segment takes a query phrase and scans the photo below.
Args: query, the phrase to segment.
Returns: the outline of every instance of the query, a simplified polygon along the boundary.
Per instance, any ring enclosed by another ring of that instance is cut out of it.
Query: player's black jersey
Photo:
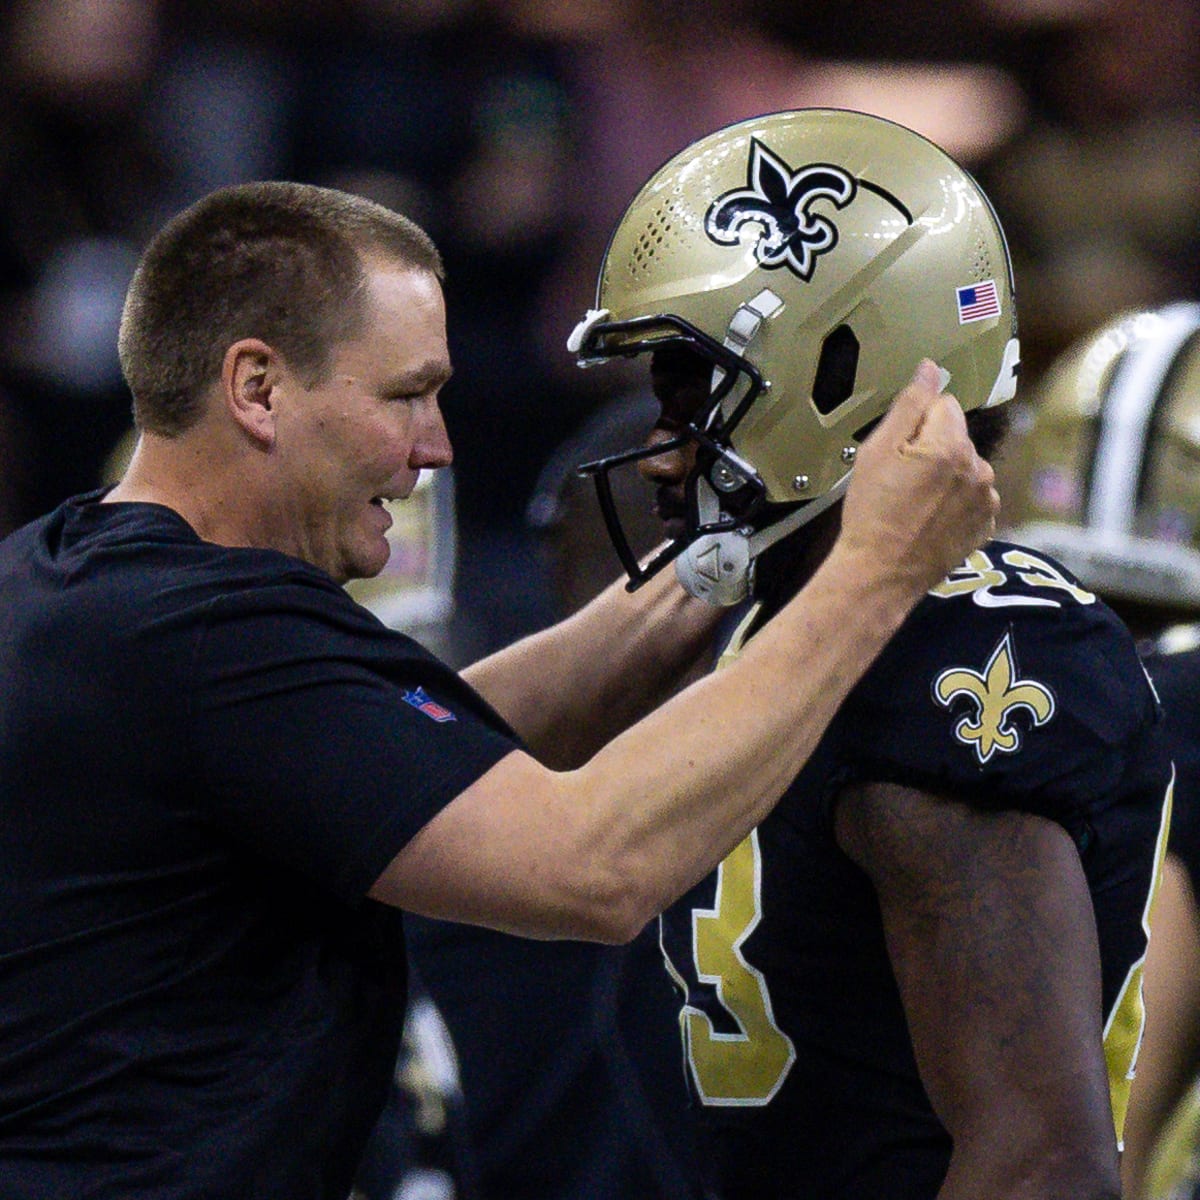
[[[1158,638],[1144,660],[1160,697],[1166,717],[1167,741],[1177,773],[1168,849],[1187,872],[1194,895],[1200,895],[1200,702],[1200,626],[1175,627]],[[1160,1194],[1190,1200],[1200,1200],[1200,1074],[1196,1075],[1179,1101],[1154,1151],[1154,1160],[1161,1164],[1167,1176],[1160,1180],[1164,1190]]]
[[[663,916],[662,937],[669,968],[685,993],[681,1020],[691,1081],[724,1199],[913,1200],[935,1196],[949,1162],[950,1140],[931,1108],[917,1071],[871,882],[835,843],[831,808],[840,789],[856,781],[894,782],[984,806],[1032,811],[1062,824],[1077,844],[1092,894],[1101,944],[1106,1044],[1116,1120],[1123,1123],[1130,1069],[1142,1028],[1141,972],[1151,880],[1157,878],[1169,817],[1170,766],[1161,738],[1161,712],[1128,633],[1111,611],[1051,560],[997,541],[974,555],[922,601],[839,712],[809,763],[768,818],[718,868]]]
[[[1169,847],[1187,869],[1194,892],[1200,896],[1200,701],[1200,632],[1199,628],[1176,631],[1177,637],[1163,637],[1145,660],[1165,710],[1167,739],[1176,770],[1175,800]],[[1175,649],[1184,634],[1189,634],[1197,640],[1185,644],[1185,648]]]

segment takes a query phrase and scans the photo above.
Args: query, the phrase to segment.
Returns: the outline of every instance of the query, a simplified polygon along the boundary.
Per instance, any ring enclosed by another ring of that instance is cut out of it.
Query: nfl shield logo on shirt
[[[444,722],[456,720],[455,714],[428,696],[420,687],[402,692],[402,698],[409,704],[437,722]]]

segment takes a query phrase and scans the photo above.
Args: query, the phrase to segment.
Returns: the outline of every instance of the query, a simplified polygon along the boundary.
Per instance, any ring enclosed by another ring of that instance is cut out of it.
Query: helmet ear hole
[[[813,382],[812,397],[814,405],[822,415],[827,415],[853,394],[858,365],[860,345],[857,338],[849,325],[841,324],[828,334],[822,345]]]

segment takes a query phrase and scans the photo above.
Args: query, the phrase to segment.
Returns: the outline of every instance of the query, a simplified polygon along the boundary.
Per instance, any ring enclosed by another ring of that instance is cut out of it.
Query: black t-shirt
[[[1156,858],[1164,841],[1170,766],[1163,747],[1161,714],[1130,637],[1111,611],[1050,560],[1009,544],[991,543],[923,600],[844,704],[811,759],[768,818],[722,865],[662,918],[664,951],[685,999],[681,1025],[706,1148],[726,1200],[932,1200],[941,1186],[952,1148],[921,1083],[871,881],[837,846],[832,817],[837,792],[854,781],[894,782],[984,806],[1035,812],[1063,825],[1078,846],[1094,906],[1101,951],[1105,1039],[1115,1111],[1122,1119],[1130,1066],[1141,1028],[1140,964],[1147,943],[1143,924]]]
[[[364,897],[377,876],[418,829],[518,743],[498,717],[453,673],[409,639],[385,628],[322,573],[286,555],[206,544],[168,508],[138,504],[100,505],[95,494],[77,499],[0,543],[0,1190],[11,1198],[145,1196],[344,1200],[361,1148],[383,1103],[403,1020],[406,978],[401,914]]]

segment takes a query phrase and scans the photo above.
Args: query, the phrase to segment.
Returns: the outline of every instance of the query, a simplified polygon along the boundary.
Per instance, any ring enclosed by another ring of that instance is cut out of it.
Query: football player
[[[1050,555],[996,541],[975,553],[923,600],[843,706],[813,757],[770,816],[661,920],[661,944],[680,995],[685,1057],[716,1194],[726,1200],[1117,1199],[1120,1135],[1142,1022],[1141,967],[1169,820],[1171,768],[1161,740],[1161,712],[1125,625]],[[745,612],[723,656],[731,660],[826,555],[859,445],[924,353],[943,365],[984,457],[995,449],[1020,360],[1009,255],[995,213],[974,180],[936,146],[901,126],[856,112],[811,110],[766,115],[722,129],[687,148],[650,178],[617,225],[602,265],[596,300],[569,340],[583,365],[645,354],[661,415],[646,445],[588,465],[633,589],[672,562],[692,594]],[[631,554],[611,499],[610,472],[635,463],[652,483],[671,542],[645,563]]]
[[[1019,411],[1018,436],[1003,468],[1009,535],[1050,551],[1117,610],[1138,637],[1167,716],[1166,730],[1177,775],[1171,830],[1145,971],[1147,1025],[1131,1095],[1123,1171],[1130,1200],[1200,1197],[1200,916],[1195,899],[1200,878],[1200,707],[1200,493],[1200,303],[1178,302],[1118,315],[1061,355]]]

